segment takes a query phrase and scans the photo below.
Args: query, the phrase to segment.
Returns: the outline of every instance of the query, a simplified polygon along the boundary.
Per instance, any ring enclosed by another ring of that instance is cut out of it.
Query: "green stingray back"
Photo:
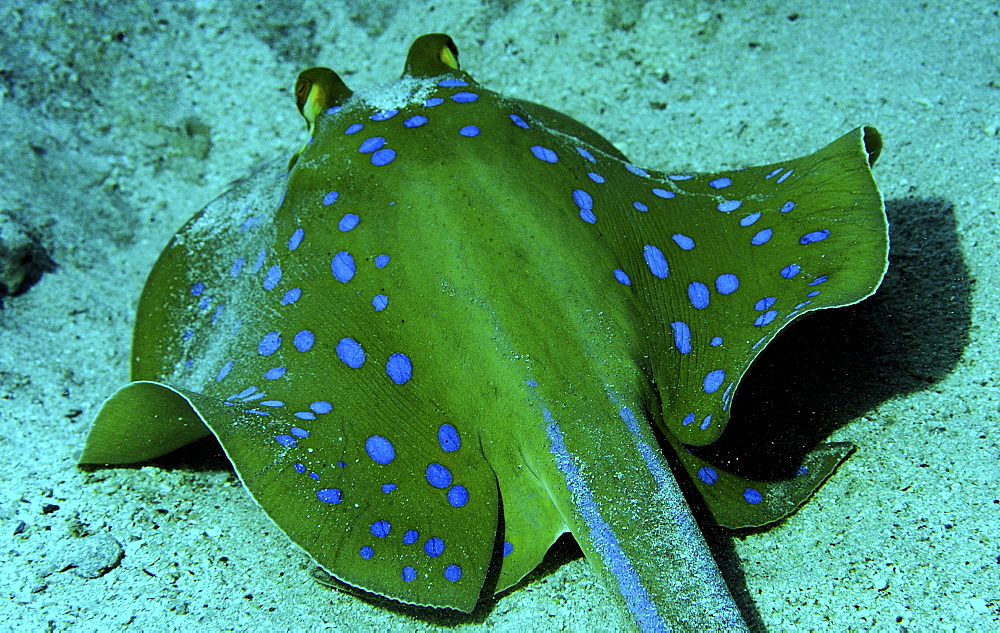
[[[734,527],[772,522],[797,508],[851,449],[845,445],[822,446],[810,455],[799,477],[787,482],[748,481],[697,459],[684,446],[710,444],[723,432],[741,376],[778,330],[810,311],[854,303],[874,293],[886,269],[887,224],[870,168],[881,146],[873,128],[857,128],[813,155],[765,166],[711,174],[674,174],[635,167],[598,134],[558,112],[493,94],[458,68],[456,48],[445,35],[417,39],[400,82],[355,95],[327,68],[303,72],[295,92],[312,137],[285,172],[283,160],[265,166],[192,218],[163,250],[141,297],[133,343],[132,380],[106,402],[94,423],[81,462],[118,463],[148,460],[210,433],[216,436],[249,492],[281,529],[339,582],[408,603],[471,611],[483,593],[509,588],[534,568],[560,533],[570,531],[637,626],[730,626],[738,619],[652,432],[659,427],[718,522]]]

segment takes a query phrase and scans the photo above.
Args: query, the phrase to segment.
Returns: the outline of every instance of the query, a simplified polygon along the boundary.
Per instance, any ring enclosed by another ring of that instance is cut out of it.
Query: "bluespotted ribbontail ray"
[[[275,523],[331,576],[350,586],[410,604],[471,611],[482,596],[511,587],[536,567],[559,534],[571,532],[627,619],[640,629],[745,627],[653,434],[659,428],[716,521],[730,527],[763,525],[791,513],[826,479],[850,448],[840,443],[817,447],[792,481],[754,482],[710,465],[684,446],[712,444],[723,431],[740,378],[779,329],[810,311],[855,303],[874,293],[886,269],[888,240],[883,203],[869,170],[882,146],[874,128],[857,128],[813,155],[765,166],[710,174],[657,172],[636,167],[596,132],[553,110],[491,93],[459,68],[452,39],[436,33],[415,40],[399,82],[355,95],[327,68],[302,72],[295,93],[311,137],[287,167],[272,162],[188,221],[161,254],[140,299],[132,353],[132,380],[105,403],[91,429],[81,463],[108,464],[148,460],[214,433],[249,492]]]

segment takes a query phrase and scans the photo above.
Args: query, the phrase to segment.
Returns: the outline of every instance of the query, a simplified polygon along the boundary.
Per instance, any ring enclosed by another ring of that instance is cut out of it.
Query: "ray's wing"
[[[195,439],[201,421],[216,435],[248,490],[271,518],[330,574],[352,586],[414,604],[471,610],[477,601],[497,546],[498,483],[467,420],[451,418],[438,403],[449,382],[431,377],[442,365],[407,348],[407,294],[400,290],[390,311],[382,294],[392,262],[360,232],[350,233],[366,210],[379,206],[379,192],[362,173],[379,169],[370,163],[353,174],[334,174],[321,190],[292,182],[287,200],[257,199],[254,192],[281,191],[277,164],[206,208],[179,232],[158,261],[141,300],[133,350],[133,382],[110,399],[98,417],[81,461],[87,463],[117,463],[149,459]]]
[[[714,443],[725,428],[736,387],[753,360],[780,329],[810,311],[853,304],[873,294],[887,268],[888,234],[883,202],[869,170],[881,150],[881,139],[873,128],[857,128],[814,154],[765,166],[695,176],[649,172],[566,136],[551,148],[559,160],[575,164],[576,181],[565,186],[565,215],[577,214],[594,229],[619,264],[608,272],[635,298],[645,321],[638,329],[648,333],[641,363],[661,398],[659,422],[719,523],[732,527],[760,525],[776,520],[796,509],[850,451],[848,444],[823,445],[811,454],[797,478],[782,482],[753,482],[716,468],[690,454],[684,446]],[[529,117],[531,125],[545,125]]]

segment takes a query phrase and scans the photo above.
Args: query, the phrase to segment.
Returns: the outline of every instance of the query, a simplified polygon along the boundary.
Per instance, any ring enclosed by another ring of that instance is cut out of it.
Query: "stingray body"
[[[571,532],[628,620],[645,631],[674,627],[740,628],[744,627],[653,432],[658,428],[717,522],[734,527],[765,524],[791,512],[822,482],[850,449],[844,445],[821,445],[791,482],[751,482],[701,461],[684,447],[712,443],[723,431],[738,382],[754,358],[782,327],[810,311],[854,303],[874,293],[886,268],[887,228],[883,206],[869,169],[879,150],[878,134],[860,127],[815,154],[771,165],[715,174],[666,174],[636,167],[599,135],[560,113],[492,93],[459,69],[455,45],[444,35],[427,35],[413,43],[401,81],[363,94],[353,94],[332,71],[317,68],[302,72],[295,92],[312,137],[289,167],[271,163],[188,221],[163,252],[142,292],[133,344],[132,381],[106,402],[93,425],[81,462],[106,464],[147,460],[214,433],[250,494],[285,533],[339,582],[406,603],[470,611],[482,596],[513,586],[534,568],[560,534]]]

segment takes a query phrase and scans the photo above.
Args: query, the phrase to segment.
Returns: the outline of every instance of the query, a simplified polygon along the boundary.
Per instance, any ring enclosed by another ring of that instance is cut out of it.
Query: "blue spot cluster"
[[[295,417],[302,420],[311,421],[316,420],[318,415],[322,415],[330,412],[333,408],[332,404],[324,400],[321,400],[310,403],[307,410],[298,411],[294,413]]]
[[[449,468],[441,462],[432,462],[427,464],[424,476],[426,483],[435,489],[445,491],[445,498],[452,507],[459,508],[464,507],[470,499],[470,493],[463,485],[454,483],[454,476]],[[382,466],[391,466],[397,457],[396,448],[390,439],[379,435],[371,435],[365,442],[365,450],[371,460]],[[455,426],[449,423],[440,424],[435,435],[443,455],[453,454],[462,448],[462,438]],[[424,540],[423,551],[430,558],[438,558],[446,552],[446,541],[437,535]],[[379,540],[392,536],[392,527],[387,520],[381,519],[370,525],[370,533]],[[420,540],[420,532],[415,529],[406,529],[400,537],[403,545],[413,545]],[[450,563],[444,570],[445,577],[452,582],[458,581],[462,575],[461,566]],[[406,566],[401,569],[401,577],[409,583],[417,578],[417,567]],[[382,493],[389,494],[397,489],[396,483],[386,483],[381,486]],[[342,498],[342,492],[336,494],[325,492],[339,503]],[[377,544],[364,546],[369,548],[373,558],[377,553]]]
[[[298,443],[298,439],[309,437],[309,431],[297,426],[291,428],[288,434],[280,434],[275,438],[278,443],[287,448],[295,448]],[[267,402],[262,402],[261,404],[266,406]],[[281,402],[279,406],[285,406]]]

